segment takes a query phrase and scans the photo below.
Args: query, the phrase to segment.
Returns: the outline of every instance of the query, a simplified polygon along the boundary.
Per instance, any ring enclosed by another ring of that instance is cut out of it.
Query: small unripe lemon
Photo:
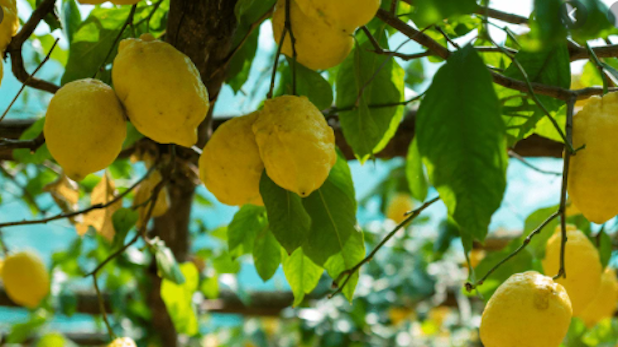
[[[324,183],[337,159],[334,132],[328,125],[322,113],[304,96],[283,96],[267,100],[258,118],[253,125],[253,130],[262,160],[269,178],[278,185],[303,197],[307,197]]]
[[[567,240],[565,251],[565,259],[566,279],[562,277],[555,281],[564,286],[569,295],[572,305],[574,315],[577,316],[591,303],[599,289],[601,284],[601,278],[602,268],[598,252],[595,247],[586,236],[573,225],[567,225]],[[560,266],[561,238],[561,229],[559,225],[555,232],[547,243],[545,257],[542,261],[543,269],[546,275],[552,276],[558,273]]]
[[[380,0],[339,0],[335,1],[331,0],[295,0],[298,5],[304,13],[317,19],[320,19],[333,26],[342,28],[346,31],[351,33],[357,28],[366,24],[374,17],[380,6]]]
[[[391,220],[392,220],[398,224],[402,222],[406,217],[406,213],[410,212],[414,207],[410,194],[404,193],[398,193],[390,199],[387,206],[386,211],[386,217]]]
[[[480,336],[484,347],[558,347],[566,335],[571,321],[572,311],[570,300],[564,288],[550,278],[533,271],[513,275],[500,285],[488,302],[483,313],[480,328]]]
[[[253,124],[257,120],[259,113],[255,112],[245,116],[232,118],[221,125],[214,133],[207,143],[199,160],[200,177],[210,192],[214,194],[217,199],[224,204],[241,206],[248,203],[261,206],[263,202],[259,190],[259,183],[264,167],[252,128]]]
[[[69,345],[66,339],[62,334],[58,333],[48,333],[40,338],[36,345],[36,347],[64,347]]]
[[[133,339],[126,337],[122,337],[124,338],[118,338],[111,342],[108,346],[109,347],[136,347],[136,344]]]
[[[2,277],[7,295],[16,303],[29,308],[36,308],[44,298],[48,295],[50,287],[50,279],[46,267],[38,256],[29,252],[21,252],[9,256],[5,259],[2,273]]]
[[[63,169],[65,174],[72,179],[77,181],[81,180],[88,174],[104,169],[114,162],[121,150],[123,142],[126,136],[126,122],[124,112],[119,101],[111,87],[100,81],[92,79],[83,79],[68,83],[58,90],[51,100],[46,115],[44,131],[47,146],[52,156]]]
[[[600,321],[606,318],[610,318],[616,310],[616,304],[618,300],[618,282],[615,271],[613,269],[607,268],[602,276],[601,285],[594,299],[584,310],[579,316],[590,329]]]

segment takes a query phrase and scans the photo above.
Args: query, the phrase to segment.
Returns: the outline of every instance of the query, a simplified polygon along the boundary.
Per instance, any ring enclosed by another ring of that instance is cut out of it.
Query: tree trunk
[[[226,71],[224,59],[230,50],[236,26],[234,11],[236,0],[171,0],[167,30],[167,41],[191,58],[199,71],[210,95],[211,105],[207,118],[199,128],[199,148],[204,145],[211,133],[212,113],[218,95],[225,78]],[[166,242],[180,263],[187,260],[189,251],[189,230],[190,216],[195,187],[189,179],[183,176],[185,170],[179,169],[168,185],[171,201],[170,210],[163,216],[155,219],[153,234]],[[178,343],[177,335],[165,306],[160,297],[161,280],[156,273],[156,265],[153,265],[151,273],[152,284],[149,301],[153,316],[152,324],[153,331],[159,334],[163,347],[176,347]],[[182,158],[192,158],[188,149],[177,147],[177,155]]]

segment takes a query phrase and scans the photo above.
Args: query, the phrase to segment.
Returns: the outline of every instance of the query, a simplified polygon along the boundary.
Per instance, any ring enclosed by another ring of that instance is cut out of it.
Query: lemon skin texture
[[[259,117],[253,125],[253,131],[268,176],[279,186],[295,193],[302,197],[306,197],[321,186],[327,178],[337,159],[334,132],[328,125],[322,113],[304,96],[282,96],[266,101]]]
[[[116,159],[122,148],[122,144],[126,137],[126,125],[125,114],[119,101],[111,87],[100,81],[92,79],[84,79],[68,83],[64,86],[53,96],[48,107],[44,127],[44,132],[48,148],[52,156],[63,169],[66,175],[73,180],[79,181],[89,174],[106,168]]]
[[[405,214],[413,209],[414,205],[412,200],[409,194],[405,193],[398,193],[392,197],[388,203],[386,210],[386,217],[389,219],[394,221],[398,224],[402,222],[406,218]]]
[[[197,141],[197,128],[207,115],[209,108],[209,99],[207,90],[201,80],[198,70],[188,57],[169,44],[155,39],[149,34],[144,34],[138,39],[125,39],[120,42],[118,54],[113,62],[112,75],[115,90],[126,110],[128,117],[138,131],[155,141],[164,144],[172,143],[188,147],[193,146]]]
[[[569,295],[572,304],[574,316],[578,316],[594,299],[601,285],[601,280],[602,268],[598,252],[594,245],[589,241],[585,234],[578,230],[573,225],[567,225],[567,240],[565,251],[565,257],[566,279],[562,277],[555,281],[563,285]],[[560,265],[561,235],[560,226],[547,242],[545,257],[542,261],[542,266],[545,274],[552,277],[558,273]]]
[[[136,344],[133,339],[126,337],[122,337],[124,338],[118,338],[112,341],[107,347],[136,347]]]
[[[487,303],[482,316],[480,328],[480,337],[484,347],[558,347],[566,335],[571,321],[572,311],[570,300],[564,288],[550,278],[533,271],[514,274],[499,287]]]
[[[45,297],[49,294],[50,284],[50,279],[46,267],[38,256],[29,252],[21,252],[8,256],[5,260],[2,273],[3,283],[8,296],[16,303],[29,308],[34,308],[38,306]]]
[[[599,224],[603,223],[618,214],[618,205],[614,201],[618,193],[618,181],[615,176],[618,171],[618,163],[615,159],[618,142],[618,116],[618,93],[609,93],[603,97],[593,96],[583,108],[573,119],[573,148],[579,148],[585,144],[585,148],[579,151],[571,159],[570,169],[568,181],[568,193],[573,203],[589,221]]]
[[[0,6],[2,9],[4,15],[3,19],[0,23],[0,53],[4,52],[8,46],[12,38],[16,34],[19,27],[19,21],[16,3],[16,0],[0,0]]]
[[[290,11],[292,31],[296,41],[295,46],[297,54],[297,61],[301,64],[313,70],[327,69],[338,65],[344,61],[353,48],[354,41],[351,35],[340,29],[331,26],[319,18],[313,18],[308,16],[302,12],[294,0],[290,0],[291,6]],[[285,4],[286,0],[278,0],[272,20],[274,39],[280,45],[281,36],[285,25]],[[289,57],[293,57],[293,52],[289,32],[285,38],[282,48],[282,52]]]
[[[297,4],[304,13],[314,18],[323,20],[331,26],[343,28],[346,32],[353,33],[355,29],[368,23],[374,17],[380,6],[380,0],[340,0],[336,1],[330,0],[296,0]]]
[[[611,318],[616,310],[616,304],[618,301],[618,282],[615,271],[608,267],[603,273],[601,281],[601,285],[594,299],[579,316],[584,322],[588,328],[592,328],[594,326],[600,321],[606,318]]]
[[[259,183],[264,167],[252,129],[253,124],[258,118],[259,113],[255,112],[245,116],[233,118],[220,125],[207,143],[199,160],[200,178],[207,188],[221,202],[228,205],[240,206],[248,203],[261,206],[263,202],[259,190]]]

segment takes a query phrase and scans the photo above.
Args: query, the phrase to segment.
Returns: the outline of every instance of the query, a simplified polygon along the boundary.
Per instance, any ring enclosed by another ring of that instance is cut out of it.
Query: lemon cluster
[[[588,327],[592,327],[602,320],[613,316],[618,298],[618,282],[615,271],[609,268],[603,271],[598,251],[585,234],[573,226],[567,224],[567,240],[565,251],[565,266],[567,273],[566,278],[561,277],[556,280],[533,271],[513,275],[500,286],[488,302],[483,313],[480,329],[481,339],[485,347],[511,347],[520,346],[559,347],[569,328],[571,317],[579,317]],[[556,275],[560,269],[561,230],[559,226],[546,244],[546,255],[542,262],[543,270],[546,275]]]
[[[148,33],[137,39],[122,40],[111,72],[115,90],[103,82],[93,79],[83,79],[67,83],[52,98],[47,111],[44,130],[47,145],[51,154],[71,179],[79,181],[89,174],[106,168],[117,158],[126,137],[126,119],[130,120],[141,133],[159,143],[173,143],[188,147],[193,146],[197,141],[197,127],[205,118],[209,109],[208,93],[195,66],[188,57],[167,43],[155,39]]]
[[[17,13],[17,9],[16,0],[0,0],[0,10],[3,14],[3,18],[0,22],[0,86],[3,78],[3,61],[4,53],[10,42],[17,32],[19,25],[19,19]]]
[[[311,69],[317,70],[331,68],[341,63],[348,55],[353,48],[354,42],[352,35],[357,28],[366,24],[374,17],[380,5],[380,0],[278,0],[272,19],[273,31],[275,41],[280,45],[284,29],[286,25],[286,2],[290,2],[289,17],[289,24],[295,40],[294,48],[292,45],[291,35],[287,33],[282,45],[282,52],[292,58],[295,48],[298,62]]]
[[[230,205],[239,205],[248,204],[263,205],[259,189],[260,179],[264,170],[276,184],[303,197],[308,196],[324,183],[336,161],[335,141],[334,132],[328,125],[322,113],[304,96],[282,96],[266,101],[262,110],[248,115],[231,119],[217,129],[205,147],[199,161],[200,176],[205,185],[217,198],[220,202]]]

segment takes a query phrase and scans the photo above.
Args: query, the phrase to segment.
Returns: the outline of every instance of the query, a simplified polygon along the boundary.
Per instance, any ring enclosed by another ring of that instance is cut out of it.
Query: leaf
[[[10,344],[20,344],[26,341],[30,337],[40,331],[42,327],[48,320],[50,318],[46,311],[41,309],[31,314],[28,321],[21,323],[17,323],[12,325],[11,330],[6,339],[6,342]]]
[[[178,264],[173,253],[171,251],[165,244],[165,241],[160,240],[154,244],[155,258],[157,265],[158,275],[162,278],[176,284],[180,285],[185,283],[185,277]]]
[[[135,226],[137,222],[139,217],[139,213],[129,208],[121,208],[115,212],[112,216],[112,221],[115,232],[115,235],[113,241],[112,248],[119,248],[124,245],[124,241],[129,231]]]
[[[286,250],[290,254],[302,245],[308,237],[311,225],[311,219],[309,215],[305,210],[299,196],[276,185],[264,171],[260,181],[260,190],[268,215],[268,221],[272,232],[276,239]]]
[[[433,82],[421,104],[417,116],[416,130],[419,151],[427,168],[430,181],[437,190],[449,213],[461,229],[462,237],[484,239],[492,215],[500,205],[506,185],[506,168],[508,161],[506,154],[505,132],[498,101],[493,89],[491,76],[488,70],[472,46],[468,45],[454,53],[435,75]],[[445,95],[449,96],[449,102],[444,101]]]
[[[83,222],[78,223],[78,233],[82,236],[87,230],[87,226],[91,226],[100,234],[111,242],[114,237],[115,231],[112,219],[113,214],[122,207],[122,200],[120,200],[107,207],[93,210],[83,215]],[[106,170],[100,182],[96,185],[91,194],[91,205],[96,205],[100,204],[105,205],[114,200],[116,192],[114,182],[109,177],[109,176]]]
[[[229,253],[223,252],[218,256],[212,259],[213,266],[217,273],[226,274],[224,273],[234,274],[239,272],[241,267],[240,263],[235,259],[232,258]]]
[[[597,240],[596,244],[599,252],[600,258],[603,268],[607,266],[611,258],[612,254],[612,239],[604,230],[600,230],[597,236]]]
[[[33,154],[29,149],[19,149],[13,150],[13,157],[17,162],[23,163],[42,164],[46,160],[51,159],[51,155],[48,149],[46,144],[42,144]],[[41,118],[36,121],[27,129],[23,132],[19,139],[22,140],[31,140],[36,138],[42,133],[44,125],[45,118]]]
[[[530,50],[536,50],[553,46],[556,43],[562,42],[566,37],[567,31],[565,26],[562,21],[566,7],[563,6],[563,1],[559,0],[534,0],[534,10],[530,26],[531,29],[530,38],[523,40],[525,47]]]
[[[533,238],[528,246],[528,248],[535,258],[542,259],[545,257],[545,248],[548,240],[553,235],[554,231],[559,224],[559,218],[556,218],[546,226],[545,226],[543,230]],[[526,219],[524,226],[523,237],[527,237],[530,233],[545,221],[552,214],[558,210],[558,205],[538,209],[530,214]]]
[[[296,64],[296,80],[297,86],[296,95],[302,95],[307,97],[318,109],[323,110],[330,108],[333,104],[333,91],[331,86],[327,80],[319,73],[306,67],[301,64]],[[287,58],[287,63],[282,69],[280,83],[276,96],[285,95],[293,95],[293,90],[292,73],[293,63],[292,59]]]
[[[404,107],[400,105],[392,106],[382,106],[404,102],[404,71],[398,63],[390,57],[372,52],[373,46],[365,38],[364,43],[356,46],[354,50],[339,67],[336,84],[336,105],[340,109],[339,118],[345,139],[361,162],[382,150],[394,135],[402,119]],[[375,36],[382,47],[388,49],[388,42],[385,31],[380,29]]]
[[[213,300],[219,298],[219,285],[217,276],[211,276],[203,279],[200,285],[200,292],[207,298]]]
[[[412,197],[418,201],[425,201],[428,191],[428,185],[427,178],[425,174],[421,156],[418,150],[417,138],[415,137],[412,141],[408,150],[406,161],[406,166],[405,171],[407,180]]]
[[[187,262],[180,265],[179,267],[186,281],[180,285],[166,279],[162,281],[160,292],[161,297],[166,306],[168,312],[174,325],[176,332],[190,336],[195,336],[198,332],[198,323],[196,310],[192,302],[193,294],[198,290],[199,277],[198,270],[192,262]]]
[[[77,209],[77,205],[79,198],[79,188],[76,182],[72,181],[66,175],[62,175],[55,181],[47,185],[43,189],[43,191],[49,192],[58,207],[65,213],[69,213],[74,211]],[[70,219],[74,221],[74,218]]]
[[[62,0],[62,8],[60,20],[61,20],[63,31],[66,37],[68,42],[71,43],[73,39],[74,33],[76,32],[82,21],[81,14],[75,0]]]
[[[455,15],[466,14],[474,12],[478,7],[475,0],[415,0],[414,5],[414,11],[411,16],[418,28],[423,28],[441,21],[444,19]]]
[[[247,38],[246,40],[232,58],[229,64],[226,83],[230,85],[230,86],[236,94],[248,80],[258,46],[259,29],[252,32]]]
[[[297,306],[302,303],[305,295],[310,293],[317,285],[324,270],[319,266],[312,262],[304,253],[302,248],[297,248],[290,256],[286,256],[283,262],[283,267],[284,273],[293,292],[294,298],[293,306]]]
[[[360,262],[362,261],[365,256],[365,248],[363,235],[362,231],[354,231],[340,252],[330,257],[324,266],[330,277],[334,279],[338,278],[342,272],[352,268]],[[343,289],[343,293],[350,303],[352,302],[354,294],[359,277],[359,272],[356,271]]]
[[[266,282],[275,274],[281,262],[281,247],[267,225],[257,236],[255,239],[255,243],[253,247],[253,257],[256,270],[261,279]]]
[[[575,14],[577,20],[571,30],[571,35],[574,40],[584,46],[588,40],[601,39],[607,38],[611,34],[616,34],[618,31],[613,25],[608,15],[614,16],[613,14],[605,3],[599,0],[577,0],[570,3],[578,8]]]
[[[346,160],[339,155],[337,161],[323,185],[302,201],[304,207],[312,221],[309,235],[306,242],[303,246],[304,253],[318,265],[322,265],[332,256],[343,251],[347,241],[357,230],[356,212],[357,208],[354,187],[349,167]]]
[[[256,236],[267,227],[266,211],[264,207],[246,204],[235,214],[233,220],[229,225],[227,231],[229,252],[235,257],[252,252]]]
[[[405,82],[406,86],[415,90],[418,91],[419,86],[426,81],[426,77],[424,69],[423,61],[419,59],[412,61],[407,67],[405,71]]]

